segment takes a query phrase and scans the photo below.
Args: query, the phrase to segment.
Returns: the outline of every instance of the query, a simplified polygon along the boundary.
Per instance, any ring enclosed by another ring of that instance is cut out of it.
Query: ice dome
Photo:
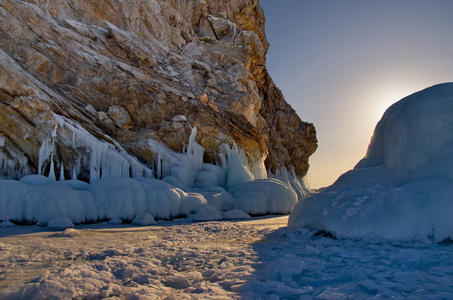
[[[392,105],[385,113],[377,125],[369,146],[366,157],[358,164],[356,168],[373,166],[383,164],[390,169],[402,171],[408,176],[417,177],[445,177],[453,180],[453,83],[445,83],[434,86],[413,94]]]
[[[306,227],[329,232],[338,237],[348,237],[374,239],[407,240],[432,240],[438,242],[453,237],[453,219],[450,214],[453,210],[453,83],[443,83],[413,94],[392,105],[385,113],[377,125],[365,158],[360,161],[354,169],[342,175],[333,185],[322,190],[318,193],[302,199],[293,210],[288,221],[288,227]]]

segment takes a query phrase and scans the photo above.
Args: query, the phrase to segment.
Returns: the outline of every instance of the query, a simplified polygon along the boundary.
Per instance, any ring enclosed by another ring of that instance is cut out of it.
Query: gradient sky
[[[364,156],[375,126],[388,106],[406,96],[420,90],[438,83],[453,81],[453,0],[278,0],[259,0],[266,17],[266,33],[270,46],[267,56],[267,65],[269,73],[302,120],[314,123],[317,131],[319,148],[310,158],[309,183],[314,188],[330,185],[343,173],[352,168]]]

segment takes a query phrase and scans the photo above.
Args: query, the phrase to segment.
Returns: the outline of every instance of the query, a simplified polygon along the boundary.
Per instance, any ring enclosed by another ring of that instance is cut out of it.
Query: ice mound
[[[240,209],[248,213],[256,215],[262,215],[270,213],[275,213],[280,214],[289,213],[294,206],[298,202],[298,198],[296,192],[282,181],[274,179],[264,179],[260,180],[256,180],[245,183],[229,191],[236,199],[235,209]]]
[[[132,222],[132,224],[142,226],[147,226],[151,225],[156,224],[156,222],[151,214],[150,214],[146,212],[141,212],[140,214],[139,212]]]
[[[2,221],[4,222],[0,222],[0,228],[12,227],[16,226],[15,224],[9,221]]]
[[[47,227],[53,229],[65,229],[74,227],[74,225],[70,219],[66,217],[55,217],[57,218],[52,218],[48,223]]]
[[[222,217],[215,207],[211,205],[207,204],[208,205],[200,205],[197,209],[196,213],[193,218],[193,220],[198,221],[209,221],[218,220],[222,219]]]
[[[404,98],[390,107],[377,125],[365,158],[360,161],[354,169],[341,176],[333,185],[322,190],[317,194],[304,198],[296,205],[289,218],[288,227],[307,227],[330,232],[338,237],[396,240],[431,240],[437,242],[453,237],[453,219],[451,215],[453,208],[453,83],[446,83],[431,87]]]
[[[413,179],[433,177],[440,177],[453,180],[453,83],[446,83],[431,87],[407,97],[396,103],[389,108],[377,125],[365,158],[356,167],[369,167],[383,164],[389,169],[400,171],[409,179]]]
[[[251,217],[251,216],[242,210],[236,209],[232,210],[230,210],[225,212],[223,216],[224,219],[235,220],[246,219],[250,219]]]

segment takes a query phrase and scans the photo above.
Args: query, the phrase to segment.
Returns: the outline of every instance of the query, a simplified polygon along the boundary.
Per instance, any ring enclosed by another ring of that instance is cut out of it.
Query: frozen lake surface
[[[61,299],[65,298],[162,299],[300,299],[384,298],[439,299],[453,297],[453,246],[424,242],[377,242],[347,239],[334,239],[302,229],[287,229],[287,216],[271,216],[242,221],[217,221],[193,223],[183,220],[160,222],[153,226],[145,227],[103,224],[79,226],[65,231],[53,231],[37,226],[0,228],[0,299]]]

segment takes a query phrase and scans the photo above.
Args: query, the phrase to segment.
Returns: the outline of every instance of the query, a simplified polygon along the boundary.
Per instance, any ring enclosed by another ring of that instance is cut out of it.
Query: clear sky
[[[330,185],[343,173],[352,168],[364,156],[375,126],[388,106],[406,96],[437,83],[453,81],[453,0],[259,0],[266,17],[266,33],[270,46],[267,56],[267,65],[269,73],[302,120],[314,123],[317,131],[319,148],[310,158],[309,183],[314,188]]]

